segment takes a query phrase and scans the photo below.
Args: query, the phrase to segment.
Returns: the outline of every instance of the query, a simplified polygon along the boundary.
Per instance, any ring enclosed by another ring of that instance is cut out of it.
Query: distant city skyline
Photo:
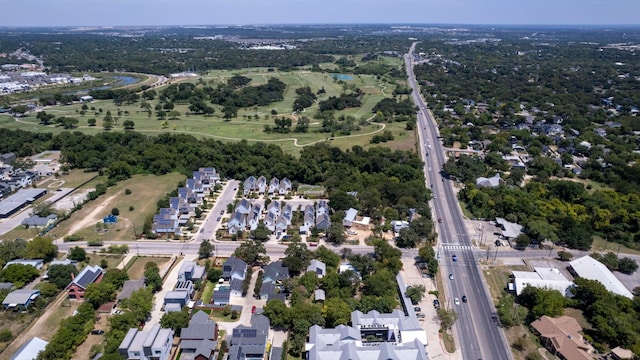
[[[275,24],[448,24],[526,25],[640,25],[640,0],[384,0],[203,0],[105,0],[101,1],[83,0],[2,0],[0,4],[3,14],[0,26],[18,27],[51,26],[137,26],[160,25],[230,25]]]

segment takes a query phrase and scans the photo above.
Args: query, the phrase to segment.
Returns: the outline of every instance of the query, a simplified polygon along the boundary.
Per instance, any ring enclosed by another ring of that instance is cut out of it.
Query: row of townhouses
[[[293,212],[298,210],[297,207],[278,201],[272,201],[264,208],[263,202],[252,202],[247,199],[243,198],[236,206],[233,214],[227,224],[227,229],[230,234],[234,234],[246,230],[256,230],[261,220],[271,232],[277,235],[285,233],[288,227],[292,225]],[[300,210],[304,212],[303,216],[304,220],[300,227],[300,233],[305,234],[314,227],[322,231],[327,230],[331,224],[329,214],[329,208],[327,200],[320,200],[315,206],[310,204],[305,206]]]
[[[244,181],[243,185],[244,195],[247,195],[252,192],[255,192],[259,194],[278,195],[285,195],[292,190],[292,182],[286,177],[280,180],[274,176],[268,183],[266,177],[262,176],[255,178],[254,176],[250,176]]]
[[[212,190],[216,183],[220,178],[214,167],[206,167],[194,172],[192,178],[186,180],[184,187],[178,188],[178,196],[169,198],[169,208],[161,208],[158,214],[153,217],[152,230],[155,234],[172,234],[181,235],[180,226],[185,225],[194,214],[195,208],[203,203],[204,197]]]

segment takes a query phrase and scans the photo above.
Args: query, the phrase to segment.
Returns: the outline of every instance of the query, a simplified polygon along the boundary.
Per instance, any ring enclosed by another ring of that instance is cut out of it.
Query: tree
[[[69,251],[68,258],[71,260],[79,261],[80,262],[84,261],[86,257],[86,250],[77,246],[72,248]]]
[[[635,260],[628,257],[624,257],[619,260],[618,265],[618,271],[619,271],[626,274],[631,274],[635,272],[638,268],[638,264]]]
[[[129,280],[128,274],[125,270],[121,269],[114,268],[107,270],[103,278],[102,282],[107,282],[112,284],[117,289],[121,288],[125,281]]]
[[[37,285],[37,289],[40,291],[40,295],[46,298],[49,298],[54,296],[57,295],[60,289],[55,284],[47,282],[41,282],[41,283]]]
[[[290,310],[280,299],[276,299],[268,302],[263,308],[263,315],[269,318],[272,327],[279,329],[288,329],[290,325],[291,321],[291,315]]]
[[[530,316],[534,319],[544,315],[552,317],[562,316],[566,303],[566,299],[559,291],[555,290],[536,288],[538,287],[527,286],[517,298],[517,302],[530,309]]]
[[[418,285],[416,286],[412,286],[406,290],[406,294],[411,300],[413,304],[415,304],[419,303],[422,299],[424,295],[425,291],[425,287],[422,285]]]
[[[11,112],[20,116],[25,115],[23,114],[29,111],[29,107],[25,105],[16,105],[11,108]]]
[[[335,327],[340,324],[345,325],[349,323],[351,318],[351,309],[347,303],[341,298],[331,298],[325,301],[322,311],[322,315],[324,316],[325,320],[325,326],[330,327]]]
[[[202,241],[199,247],[199,252],[198,250],[199,258],[201,259],[210,257],[214,249],[214,245],[207,239],[207,240]]]
[[[336,222],[332,222],[327,232],[327,242],[332,243],[338,245],[343,244],[346,239],[344,233],[344,228],[342,224]]]
[[[159,274],[159,270],[157,266],[157,264],[155,267],[151,267],[145,270],[144,273],[145,280],[148,286],[152,289],[153,292],[159,291],[162,287],[162,279]]]
[[[308,249],[306,243],[298,242],[291,242],[287,247],[285,251],[285,257],[283,261],[284,266],[288,267],[289,272],[293,275],[297,275],[308,266],[312,256],[312,253]]]
[[[420,241],[419,237],[415,231],[409,228],[405,228],[400,230],[399,235],[396,239],[396,245],[401,248],[414,248]]]
[[[124,129],[127,130],[133,130],[135,128],[135,124],[134,121],[130,120],[125,120],[123,123]]]
[[[211,267],[207,272],[207,277],[208,281],[215,282],[216,282],[221,278],[223,273],[222,269]]]
[[[255,264],[260,263],[264,261],[266,256],[266,249],[263,243],[258,241],[251,240],[247,240],[237,247],[232,255],[244,261],[249,264]]]
[[[119,209],[114,207],[114,208],[111,209],[111,215],[118,216],[119,216]]]
[[[567,251],[562,251],[562,250],[557,252],[558,258],[562,261],[570,261],[574,256],[573,254]]]
[[[103,282],[89,284],[86,289],[84,295],[85,301],[91,303],[95,310],[101,305],[107,302],[112,301],[115,297],[115,293],[116,289],[114,285],[108,282],[102,281]]]
[[[519,235],[518,236],[515,240],[516,244],[516,247],[520,249],[523,249],[530,245],[531,241],[531,239],[525,234],[523,233]]]
[[[16,264],[10,264],[0,272],[0,279],[6,282],[12,282],[16,288],[20,288],[24,286],[24,284],[28,283],[35,279],[39,274],[38,270],[34,267],[30,265]]]
[[[111,111],[107,111],[103,119],[103,128],[106,130],[110,130],[113,126],[113,117],[110,112]]]
[[[439,318],[441,323],[441,327],[445,329],[450,329],[457,320],[458,319],[458,315],[453,309],[449,310],[448,310],[444,308],[441,308],[437,310],[437,314]]]
[[[87,121],[88,126],[92,126],[90,127],[96,126],[96,120],[95,118],[91,118],[87,120]]]
[[[189,323],[189,313],[185,310],[179,311],[167,312],[162,316],[160,320],[160,324],[162,328],[169,328],[174,330],[177,336],[180,336],[181,329],[188,327]]]
[[[340,256],[323,245],[318,247],[313,254],[313,257],[320,260],[326,264],[327,268],[337,268],[340,263]]]
[[[42,259],[46,262],[54,259],[57,254],[58,250],[57,246],[53,244],[53,240],[48,237],[44,237],[38,236],[26,244],[26,252],[25,257],[29,259]]]
[[[77,275],[78,271],[74,265],[52,265],[47,269],[48,282],[56,285],[60,289],[64,288],[71,282],[72,278],[72,274]]]
[[[264,242],[268,240],[271,234],[271,232],[265,224],[261,221],[260,221],[256,228],[256,229],[251,231],[251,235],[253,239],[259,241]]]
[[[504,293],[499,297],[498,303],[496,307],[500,322],[503,326],[508,327],[523,324],[528,314],[528,310],[525,306],[520,306],[516,303],[514,297],[510,294]]]

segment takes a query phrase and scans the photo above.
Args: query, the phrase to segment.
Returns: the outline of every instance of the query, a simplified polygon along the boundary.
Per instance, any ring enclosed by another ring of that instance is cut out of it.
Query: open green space
[[[108,110],[114,118],[114,126],[110,131],[123,131],[122,123],[126,120],[132,120],[135,124],[134,130],[150,135],[169,132],[190,134],[202,138],[213,138],[225,141],[237,141],[241,140],[270,142],[280,145],[287,153],[298,155],[302,146],[322,141],[331,141],[332,145],[346,149],[355,145],[368,146],[370,138],[376,133],[382,130],[383,125],[375,124],[363,125],[359,131],[353,131],[350,136],[336,137],[329,133],[319,132],[322,122],[313,118],[318,108],[317,102],[300,114],[292,114],[292,105],[296,96],[295,89],[308,85],[314,93],[323,88],[327,93],[318,95],[318,102],[333,96],[339,96],[347,84],[360,88],[365,94],[360,107],[344,109],[335,113],[336,118],[343,115],[355,117],[356,121],[373,119],[372,109],[381,99],[391,96],[396,83],[383,77],[379,79],[372,75],[353,75],[353,80],[337,81],[328,73],[301,70],[289,72],[269,71],[265,68],[255,68],[236,71],[211,71],[199,80],[188,80],[193,82],[204,81],[207,86],[216,86],[237,73],[252,79],[251,86],[263,85],[273,76],[287,84],[283,100],[272,104],[239,109],[237,117],[226,122],[222,117],[222,107],[214,105],[215,112],[213,116],[195,115],[189,113],[188,104],[175,104],[175,108],[181,115],[173,119],[157,120],[155,114],[150,117],[140,106],[140,102],[128,105],[124,104],[118,106],[111,100],[97,100],[89,104],[89,109],[83,115],[82,104],[48,107],[44,111],[57,117],[73,117],[79,120],[78,127],[73,130],[91,134],[103,132],[102,121]],[[7,116],[0,117],[0,126],[5,128],[58,133],[65,131],[61,126],[51,125],[40,125],[35,113],[29,113],[15,120]],[[299,117],[306,116],[310,118],[309,133],[264,133],[265,125],[274,126],[272,113],[275,109],[277,116],[291,117],[294,127]],[[387,129],[393,133],[395,140],[383,144],[395,149],[415,149],[415,136],[412,131],[404,130],[404,123],[387,124]],[[89,126],[89,119],[96,119],[96,126]]]
[[[134,240],[134,227],[136,235],[142,233],[145,219],[156,211],[156,204],[158,200],[176,188],[179,181],[184,180],[184,175],[172,173],[160,176],[140,174],[136,175],[109,188],[106,193],[97,199],[84,204],[82,208],[72,214],[70,218],[60,223],[54,232],[58,234],[76,234],[84,236],[86,240],[98,238],[105,240]],[[109,226],[108,231],[96,232],[96,223],[101,222],[103,217],[109,215],[114,208],[118,209],[120,214],[117,223]],[[130,190],[131,194],[126,194],[126,189]]]
[[[591,250],[595,252],[602,252],[604,253],[609,252],[613,252],[617,253],[624,254],[640,255],[640,250],[633,249],[621,244],[608,241],[598,236],[594,236],[593,244],[592,245]]]
[[[101,265],[102,260],[106,260],[107,264],[107,268],[116,268],[124,258],[124,255],[100,254],[98,249],[92,250],[92,248],[87,248],[87,259],[84,261],[88,262],[88,265]]]
[[[157,257],[141,256],[137,256],[131,266],[127,270],[130,279],[141,279],[144,275],[145,265],[149,262],[153,262],[157,264],[160,269],[169,261],[169,257]],[[135,252],[135,247],[131,248],[130,246],[130,252]]]

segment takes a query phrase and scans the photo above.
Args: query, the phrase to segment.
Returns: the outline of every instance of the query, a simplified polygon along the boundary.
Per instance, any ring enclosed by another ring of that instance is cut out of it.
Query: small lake
[[[130,85],[134,84],[140,81],[140,79],[134,77],[121,75],[116,75],[118,76],[107,76],[110,78],[117,79],[117,82],[111,85],[107,85],[95,88],[89,89],[92,90],[103,90],[108,89],[114,87],[118,87]]]
[[[333,77],[337,80],[348,81],[353,80],[353,76],[344,74],[334,74]]]

